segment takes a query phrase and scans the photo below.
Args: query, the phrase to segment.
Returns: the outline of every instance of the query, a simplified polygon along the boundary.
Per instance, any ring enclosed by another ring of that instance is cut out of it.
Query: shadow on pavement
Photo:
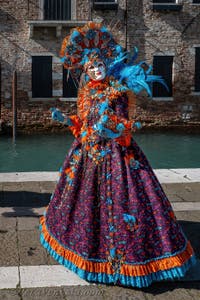
[[[13,192],[7,191],[3,193],[3,199],[0,199],[0,206],[1,208],[5,208],[5,211],[3,211],[2,216],[7,217],[38,217],[42,215],[44,211],[44,207],[48,205],[50,201],[51,193],[41,193],[35,192],[21,191],[17,192],[17,191]]]
[[[187,290],[185,289],[192,290],[200,290],[200,286],[199,281],[193,282],[195,281],[187,282],[183,282],[176,280],[176,281],[169,282],[171,281],[164,281],[156,283],[153,283],[150,287],[142,289],[142,291],[148,294],[148,293],[156,296],[167,292],[171,292],[174,290],[182,289]]]
[[[24,191],[14,191],[16,192],[5,191],[3,194],[3,199],[0,199],[0,207],[34,207],[34,208],[38,207],[42,207],[48,205],[51,195],[50,193],[43,193]]]
[[[188,239],[190,241],[195,253],[198,258],[200,258],[200,222],[196,222],[181,220],[179,220],[179,224],[180,224],[183,230],[183,231]]]

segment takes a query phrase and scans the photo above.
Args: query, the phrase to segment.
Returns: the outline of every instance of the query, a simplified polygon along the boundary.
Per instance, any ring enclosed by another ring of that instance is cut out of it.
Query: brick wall
[[[140,120],[149,127],[181,126],[186,123],[195,126],[199,126],[200,114],[200,95],[196,95],[193,91],[194,86],[195,46],[200,46],[199,23],[200,5],[192,5],[192,0],[185,0],[181,12],[165,12],[153,11],[149,0],[134,0],[134,6],[132,0],[119,0],[118,10],[102,11],[92,9],[91,0],[76,0],[76,10],[73,14],[78,21],[97,20],[103,20],[106,25],[110,25],[114,34],[122,45],[130,49],[137,45],[139,52],[139,60],[145,60],[152,65],[154,55],[174,55],[173,90],[173,99],[169,101],[160,101],[152,100],[143,95],[138,97],[136,113],[134,116],[134,107],[130,104],[130,116]],[[63,38],[69,30],[66,26],[62,28],[60,35],[56,37],[56,27],[35,27],[32,39],[29,35],[30,27],[28,22],[41,19],[42,15],[41,4],[43,0],[30,1],[12,0],[2,0],[0,11],[0,24],[1,36],[0,59],[2,71],[1,80],[1,104],[2,118],[7,122],[11,122],[12,113],[11,100],[11,82],[13,69],[17,69],[18,81],[18,124],[21,129],[28,128],[49,130],[53,126],[50,118],[49,107],[58,106],[68,114],[75,112],[75,102],[59,102],[55,99],[62,95],[62,66],[59,60],[59,50]],[[53,55],[53,99],[38,101],[31,98],[31,73],[32,55]]]

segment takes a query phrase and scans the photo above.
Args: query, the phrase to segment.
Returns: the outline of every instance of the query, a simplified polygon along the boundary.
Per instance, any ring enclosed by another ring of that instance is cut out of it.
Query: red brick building
[[[15,69],[17,73],[17,116],[19,130],[25,128],[31,130],[48,129],[52,126],[49,110],[50,106],[57,106],[69,114],[76,109],[76,86],[70,77],[67,82],[68,71],[64,70],[59,58],[59,51],[62,40],[72,27],[79,26],[90,20],[103,21],[106,25],[110,25],[114,34],[118,40],[125,48],[130,49],[137,45],[139,52],[139,60],[144,60],[153,65],[153,73],[163,75],[169,87],[169,92],[157,85],[153,85],[153,100],[143,96],[138,96],[136,117],[143,122],[146,126],[157,127],[183,126],[187,124],[198,128],[200,119],[200,0],[156,0],[152,1],[144,0],[64,0],[0,0],[0,42],[1,86],[1,118],[7,122],[11,122],[12,116],[12,74]],[[130,108],[130,116],[134,115]]]

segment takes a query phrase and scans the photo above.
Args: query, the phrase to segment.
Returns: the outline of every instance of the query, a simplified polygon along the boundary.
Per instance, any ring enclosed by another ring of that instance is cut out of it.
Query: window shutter
[[[198,47],[196,48],[195,63],[195,91],[200,92],[200,47]]]
[[[72,77],[70,71],[69,74],[69,79],[68,76],[68,71],[67,69],[63,67],[63,97],[68,98],[76,98],[77,96],[77,84],[76,84],[74,79]]]
[[[176,0],[153,0],[153,3],[166,3],[164,4],[172,3],[176,3]]]
[[[108,3],[112,3],[110,2],[114,3],[118,1],[114,0],[94,0],[94,2],[99,3],[97,2]]]
[[[153,97],[172,97],[172,70],[173,60],[173,56],[154,56],[153,63],[153,74],[155,75],[159,75],[163,77],[168,87],[169,91],[165,88],[162,84],[156,83],[153,84]]]
[[[39,97],[43,98],[52,97],[52,56],[33,56],[32,59],[32,97]]]
[[[71,0],[44,0],[44,19],[47,20],[71,20]]]

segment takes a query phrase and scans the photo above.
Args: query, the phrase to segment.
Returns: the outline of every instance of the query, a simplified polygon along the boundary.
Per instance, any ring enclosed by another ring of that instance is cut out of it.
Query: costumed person
[[[74,78],[78,78],[82,74],[85,84],[79,89],[77,106],[79,112],[74,116],[64,116],[57,108],[52,109],[52,118],[67,125],[74,135],[75,139],[61,169],[58,183],[44,214],[40,219],[41,243],[58,262],[74,272],[87,281],[110,284],[117,284],[141,288],[148,286],[154,281],[166,280],[184,276],[186,271],[195,263],[195,256],[190,243],[185,236],[177,221],[171,206],[147,159],[132,137],[134,131],[140,127],[140,123],[128,119],[128,96],[131,92],[136,94],[145,88],[151,96],[149,84],[155,81],[164,84],[163,78],[151,74],[151,68],[143,69],[143,63],[135,64],[137,48],[134,55],[124,51],[105,26],[90,22],[83,27],[74,29],[64,40],[62,45],[61,54],[64,65],[71,73]]]

